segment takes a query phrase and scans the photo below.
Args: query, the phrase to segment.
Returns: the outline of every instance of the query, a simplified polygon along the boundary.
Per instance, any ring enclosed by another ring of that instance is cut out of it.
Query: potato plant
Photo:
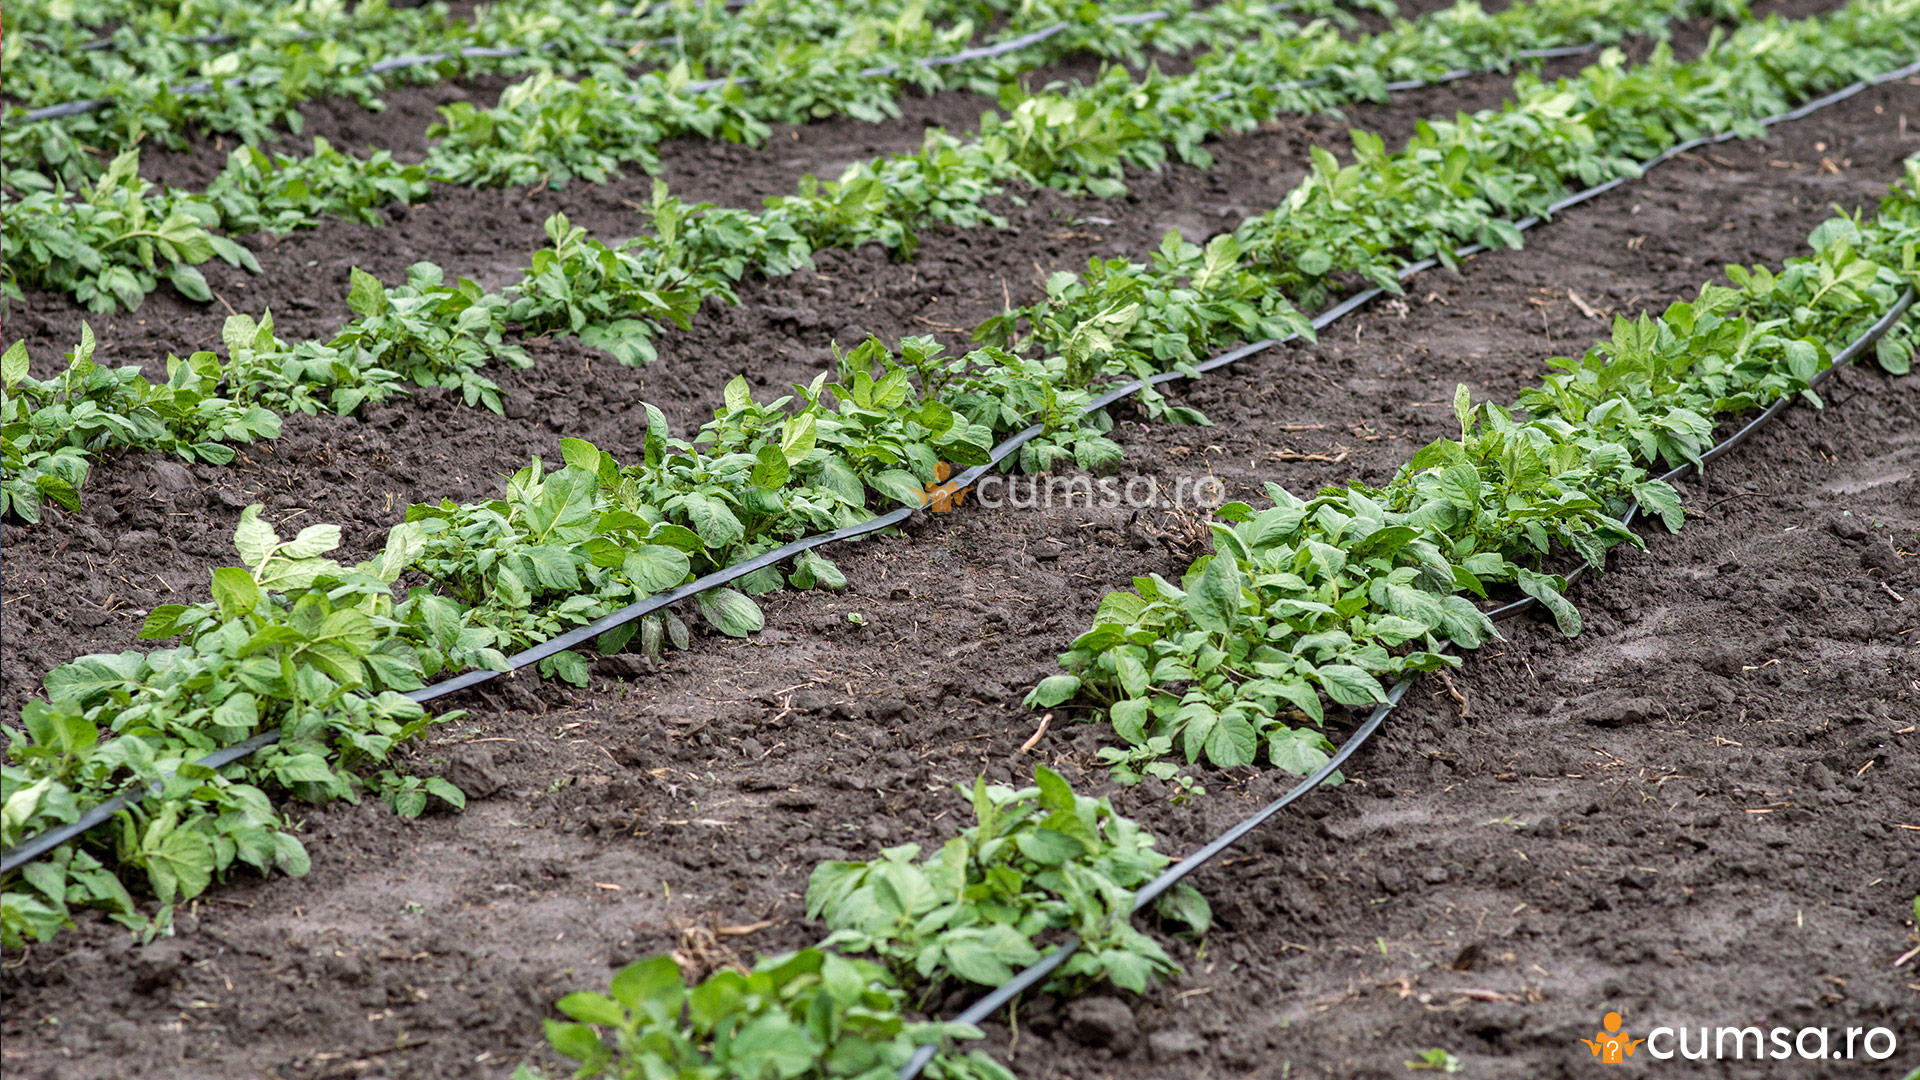
[[[659,1077],[848,1078],[883,1080],[895,1076],[922,1041],[943,1046],[925,1072],[936,1080],[1013,1080],[1013,1074],[981,1052],[957,1053],[953,1042],[980,1038],[980,1031],[964,1024],[913,1022],[905,1017],[904,996],[880,965],[816,949],[760,959],[750,970],[720,969],[689,989],[673,959],[661,956],[632,963],[615,975],[606,994],[584,990],[561,999],[556,1006],[570,1020],[546,1022],[547,1040],[559,1054],[579,1063],[572,1076],[649,1080]],[[514,1080],[540,1080],[541,1072],[522,1065]]]
[[[823,862],[812,872],[806,897],[808,917],[822,920],[832,931],[821,948],[878,955],[903,983],[923,984],[935,992],[949,978],[995,988],[1043,955],[1046,936],[1064,930],[1078,935],[1081,947],[1053,980],[1060,988],[1078,988],[1103,980],[1141,994],[1150,980],[1180,970],[1161,947],[1131,925],[1135,890],[1171,863],[1142,828],[1114,812],[1109,800],[1076,795],[1060,775],[1042,765],[1035,770],[1035,786],[1017,791],[977,779],[970,793],[976,823],[922,859],[918,843],[887,849],[873,862]],[[1180,885],[1159,899],[1157,910],[1195,933],[1204,934],[1211,924],[1208,904],[1191,886]]]
[[[5,388],[0,389],[0,450],[4,455],[5,479],[0,484],[0,512],[30,523],[38,522],[47,501],[72,511],[79,508],[79,491],[94,460],[104,452],[126,450],[170,451],[187,460],[226,464],[236,456],[231,446],[279,436],[280,416],[257,404],[229,399],[216,393],[224,373],[210,352],[185,361],[170,357],[168,382],[156,385],[145,379],[137,367],[108,368],[94,362],[95,340],[90,326],[83,323],[80,344],[68,357],[68,365],[58,378],[42,381],[31,377],[25,342],[15,341],[0,359]]]

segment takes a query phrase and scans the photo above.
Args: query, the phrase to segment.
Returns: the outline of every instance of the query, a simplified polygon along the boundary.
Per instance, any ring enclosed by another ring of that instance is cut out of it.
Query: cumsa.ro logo
[[[1646,1039],[1632,1039],[1628,1032],[1624,1030],[1622,1017],[1616,1012],[1609,1011],[1603,1018],[1603,1030],[1596,1033],[1595,1038],[1591,1040],[1583,1038],[1578,1040],[1589,1047],[1591,1054],[1605,1063],[1621,1063],[1633,1056],[1637,1048]]]
[[[1678,1057],[1688,1060],[1798,1059],[1803,1060],[1853,1060],[1859,1050],[1868,1060],[1885,1061],[1897,1051],[1897,1035],[1886,1027],[1830,1029],[1819,1027],[1795,1029],[1783,1027],[1653,1027],[1643,1039],[1632,1038],[1618,1012],[1610,1011],[1603,1017],[1601,1030],[1591,1039],[1577,1039],[1602,1064],[1623,1064],[1641,1050],[1642,1056],[1665,1062]]]
[[[935,472],[936,482],[924,484],[923,505],[929,507],[934,513],[945,513],[961,505],[966,493],[956,481],[948,481],[952,471],[948,463],[941,461],[936,464]]]

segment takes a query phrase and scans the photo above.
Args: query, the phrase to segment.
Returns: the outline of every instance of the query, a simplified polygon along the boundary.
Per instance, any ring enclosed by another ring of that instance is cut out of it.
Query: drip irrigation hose
[[[616,611],[589,624],[515,654],[508,659],[510,674],[674,603],[728,583],[826,544],[863,537],[902,524],[926,506],[899,508],[862,523],[797,540]],[[164,778],[136,784],[88,810],[73,822],[40,833],[0,854],[0,873],[11,872],[108,821],[114,814],[163,789]],[[1155,385],[1197,376],[1297,339],[1298,334],[1242,345],[1194,367],[1193,375],[1170,371],[1117,386],[1085,405],[1083,412],[1094,412]],[[1763,127],[1800,118],[1875,86],[1920,72],[1920,61],[1862,81],[1759,123]],[[1046,429],[1035,424],[996,445],[985,464],[974,466],[952,479],[956,492],[970,487],[996,465]],[[195,766],[219,769],[280,741],[280,730],[263,732],[194,761]],[[474,670],[405,694],[420,704],[492,681],[503,672]],[[1313,319],[1313,328],[1320,330],[1385,292],[1377,285],[1354,295]],[[1558,201],[1545,210],[1546,217],[1612,190],[1630,178],[1621,176]],[[1643,171],[1699,146],[1729,141],[1737,135],[1728,132],[1679,144],[1641,166]],[[1876,325],[1875,339],[1913,302],[1912,290]],[[1440,264],[1431,257],[1403,268],[1398,275],[1403,281]],[[1532,602],[1530,598],[1489,613],[1492,618],[1510,617]],[[1776,414],[1784,406],[1779,402],[1732,439],[1741,441],[1756,424]],[[919,1053],[902,1079],[910,1080],[926,1062]],[[1544,216],[1530,216],[1514,224],[1521,231],[1540,223]],[[1841,355],[1850,363],[1866,345],[1858,341]],[[1457,257],[1484,251],[1477,243],[1452,253]],[[1703,462],[1723,451],[1717,447],[1701,458]],[[1401,683],[1388,696],[1405,692]],[[1348,756],[1344,746],[1336,762]]]

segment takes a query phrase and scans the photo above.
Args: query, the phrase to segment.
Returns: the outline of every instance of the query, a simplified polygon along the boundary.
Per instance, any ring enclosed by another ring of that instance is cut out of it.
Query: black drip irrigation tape
[[[418,704],[428,702],[511,674],[677,602],[724,585],[827,544],[864,537],[902,524],[927,508],[901,507],[861,524],[803,538],[636,603],[510,657],[508,672],[477,669],[405,694]],[[0,854],[0,873],[10,872],[101,825],[148,794],[161,792],[164,779],[135,785],[93,807],[73,822],[41,833]],[[1172,371],[1117,386],[1088,404],[1084,412],[1099,410],[1153,386],[1200,375],[1297,339],[1291,335],[1241,346],[1196,366],[1192,375]],[[1799,118],[1881,84],[1920,73],[1920,61],[1857,83],[1761,122],[1763,127]],[[956,490],[966,490],[1016,450],[1044,432],[1044,425],[1034,425],[1004,440],[991,451],[988,461],[952,478]],[[194,765],[219,769],[280,741],[280,730],[261,733],[196,760]],[[1375,286],[1344,300],[1312,320],[1316,332],[1386,292]],[[1643,171],[1699,146],[1729,141],[1737,136],[1729,132],[1680,143],[1642,166]],[[1626,176],[1581,191],[1548,207],[1547,217],[1624,184]],[[901,1078],[911,1080],[931,1057],[932,1047],[923,1046]],[[1912,302],[1911,290],[1875,328],[1882,333]],[[1430,257],[1400,270],[1403,281],[1440,264]],[[1789,399],[1783,399],[1728,442],[1742,441],[1753,427],[1779,412]],[[1511,617],[1533,601],[1527,599],[1489,613],[1494,618]],[[1515,223],[1516,229],[1527,230],[1544,219],[1532,216]],[[1857,342],[1841,355],[1850,363],[1865,346]],[[1483,245],[1471,245],[1454,253],[1458,257],[1485,251]],[[1369,734],[1379,725],[1372,717],[1358,732]],[[1391,701],[1404,691],[1404,682],[1388,693]],[[1064,962],[1057,951],[1041,964]],[[1702,457],[1703,462],[1724,451],[1717,447]],[[1344,745],[1333,766],[1350,755]]]

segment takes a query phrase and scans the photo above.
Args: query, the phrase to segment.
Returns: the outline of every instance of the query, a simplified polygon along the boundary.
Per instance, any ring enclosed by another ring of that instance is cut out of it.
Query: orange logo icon
[[[951,474],[951,468],[945,461],[937,463],[935,473],[937,482],[924,485],[923,505],[929,506],[933,513],[945,513],[962,504],[965,493],[957,483],[947,480]]]
[[[1646,1039],[1634,1039],[1622,1028],[1623,1020],[1619,1013],[1609,1011],[1603,1018],[1603,1031],[1597,1032],[1594,1039],[1580,1039],[1590,1050],[1591,1054],[1605,1063],[1613,1064],[1622,1063],[1633,1056],[1637,1048]]]

